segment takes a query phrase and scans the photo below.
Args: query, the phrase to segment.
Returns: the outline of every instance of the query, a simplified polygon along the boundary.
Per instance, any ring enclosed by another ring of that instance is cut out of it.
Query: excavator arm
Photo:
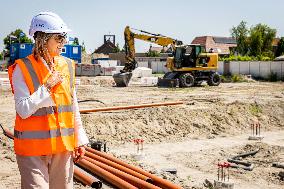
[[[125,53],[126,61],[125,66],[121,72],[121,73],[114,74],[114,76],[113,77],[118,87],[125,87],[129,84],[128,83],[131,78],[132,74],[131,72],[136,68],[137,63],[135,59],[135,39],[143,40],[144,41],[157,44],[162,46],[165,47],[171,45],[174,50],[176,45],[182,45],[182,42],[162,35],[160,34],[155,34],[141,30],[137,30],[142,34],[138,34],[131,31],[129,26],[126,26],[125,31],[124,29],[125,47]]]

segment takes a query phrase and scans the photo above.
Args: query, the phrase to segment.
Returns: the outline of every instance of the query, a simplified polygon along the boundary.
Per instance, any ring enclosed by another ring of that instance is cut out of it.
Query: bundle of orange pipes
[[[102,183],[93,176],[79,167],[81,167],[93,174],[101,178],[120,189],[135,189],[139,188],[144,189],[181,189],[181,187],[174,184],[166,180],[156,176],[140,168],[126,163],[104,152],[98,151],[91,148],[87,146],[85,156],[81,160],[75,164],[74,173],[74,178],[86,185],[90,186],[93,188],[102,188]],[[6,136],[13,139],[13,134],[7,129],[1,126]]]

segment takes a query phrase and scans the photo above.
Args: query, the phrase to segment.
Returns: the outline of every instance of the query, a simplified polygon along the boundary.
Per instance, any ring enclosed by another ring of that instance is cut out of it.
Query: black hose
[[[279,168],[284,168],[284,163],[275,162],[271,164],[273,165],[271,166]]]
[[[240,161],[239,158],[244,158],[248,156],[252,156],[259,152],[259,149],[257,149],[257,150],[242,154],[231,157],[233,158],[228,158],[228,162],[237,164],[241,164],[239,165],[232,165],[229,167],[236,168],[241,168],[245,170],[252,171],[254,167],[254,165],[252,163],[248,162]],[[240,166],[241,165],[243,166]]]
[[[259,149],[258,149],[254,151],[253,151],[238,155],[232,157],[231,159],[235,159],[235,160],[240,158],[240,157],[244,158],[251,155],[253,156],[254,155],[258,152],[259,152]]]
[[[238,160],[230,159],[229,157],[228,162],[238,164],[240,164],[244,166],[236,165],[230,165],[230,167],[235,168],[241,168],[245,170],[252,171],[254,167],[254,166],[253,164],[248,162],[243,162]]]
[[[92,102],[90,101],[98,102],[104,104],[105,104],[105,103],[99,100],[91,99],[88,99],[84,100],[78,100],[78,103],[87,102]]]

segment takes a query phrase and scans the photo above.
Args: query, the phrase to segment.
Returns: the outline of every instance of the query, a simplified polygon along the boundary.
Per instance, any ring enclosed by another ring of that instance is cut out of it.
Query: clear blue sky
[[[18,28],[22,29],[27,33],[32,17],[40,11],[53,11],[63,18],[63,19],[72,30],[71,36],[78,36],[80,43],[84,40],[87,51],[92,51],[103,43],[103,34],[115,34],[121,48],[123,45],[123,31],[126,25],[154,33],[158,33],[182,40],[185,43],[190,43],[195,36],[209,35],[218,36],[230,36],[230,29],[238,24],[243,20],[247,22],[249,26],[255,25],[259,23],[263,23],[273,28],[277,29],[277,36],[284,36],[284,24],[283,20],[284,16],[284,0],[278,0],[263,1],[259,0],[237,0],[233,1],[227,0],[137,0],[106,0],[102,1],[94,0],[44,0],[2,0],[0,6],[0,49],[2,52],[3,46],[3,38],[11,32]],[[142,51],[149,48],[149,44],[138,40],[136,44],[137,51]]]

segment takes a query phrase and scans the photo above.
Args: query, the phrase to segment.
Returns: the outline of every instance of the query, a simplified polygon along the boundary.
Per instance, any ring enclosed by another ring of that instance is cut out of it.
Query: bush
[[[230,80],[228,76],[221,75],[221,77],[220,75],[221,82],[225,83],[230,82]]]
[[[250,110],[251,114],[255,115],[256,116],[260,113],[262,113],[262,109],[256,102],[254,105],[253,103],[250,107]]]
[[[161,54],[155,51],[148,51],[146,54],[147,57],[159,57],[160,55]]]
[[[235,73],[232,77],[232,82],[242,82],[243,80],[244,79],[240,76],[242,75],[236,74]]]
[[[265,55],[261,55],[256,57],[252,56],[243,56],[237,55],[239,56],[231,55],[228,57],[221,58],[218,60],[226,62],[233,61],[268,61],[273,60],[273,57],[270,57]]]
[[[245,77],[247,76],[236,74],[232,75],[227,75],[229,76],[222,75],[220,76],[221,80],[221,82],[225,83],[234,82],[251,82]]]

